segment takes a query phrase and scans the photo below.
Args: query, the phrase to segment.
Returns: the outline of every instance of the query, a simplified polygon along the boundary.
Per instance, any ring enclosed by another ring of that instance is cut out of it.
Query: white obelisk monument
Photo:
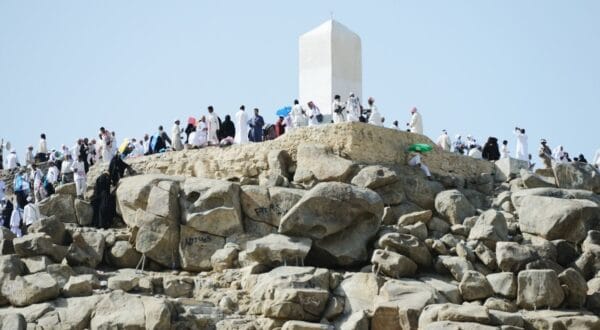
[[[300,36],[299,41],[299,100],[304,107],[308,101],[313,101],[320,109],[322,114],[329,116],[332,112],[331,105],[336,94],[340,95],[344,103],[350,93],[354,93],[364,103],[362,99],[362,74],[361,41],[359,36],[335,20],[329,20],[312,30]]]

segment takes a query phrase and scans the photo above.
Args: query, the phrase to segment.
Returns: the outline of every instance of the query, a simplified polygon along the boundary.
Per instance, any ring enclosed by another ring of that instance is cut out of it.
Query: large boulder
[[[575,162],[571,163],[562,163],[556,164],[553,168],[557,183],[559,188],[590,190],[597,194],[600,194],[600,174],[593,165],[579,162]]]
[[[158,216],[168,214],[170,209],[173,210],[178,203],[177,198],[177,193],[174,195],[170,194],[173,186],[171,183],[180,182],[183,178],[159,174],[149,174],[147,175],[138,175],[124,178],[120,180],[118,187],[116,191],[117,208],[123,219],[126,224],[131,227],[138,227],[136,221],[139,217],[136,213],[140,210],[146,210],[149,204],[158,203],[153,206],[151,204],[151,209],[156,212]],[[158,187],[158,184],[163,181],[168,182],[161,185],[161,187],[154,191],[155,198],[151,201],[148,200],[154,187]],[[167,188],[166,192],[163,188]],[[172,217],[173,218],[179,220],[178,218]]]
[[[493,295],[493,291],[492,287],[484,275],[476,271],[466,271],[461,280],[459,287],[460,292],[464,300],[470,301],[475,300],[485,299]]]
[[[137,251],[145,255],[159,264],[165,267],[173,268],[179,265],[178,249],[180,238],[180,226],[175,220],[160,217],[145,212],[143,220],[137,222],[141,224],[137,233],[135,247]]]
[[[527,196],[520,201],[521,206],[517,208],[519,216],[519,224],[522,232],[528,233],[541,236],[549,240],[562,239],[576,243],[582,241],[585,237],[587,227],[596,226],[600,218],[600,208],[597,204],[587,200],[569,200],[551,197]]]
[[[111,265],[118,268],[135,268],[139,261],[141,257],[140,253],[136,251],[132,244],[127,241],[116,241],[114,245],[108,249],[106,254],[107,262]]]
[[[77,223],[77,219],[75,210],[74,205],[74,197],[70,195],[60,194],[55,194],[40,202],[38,206],[41,214],[48,217],[55,216],[59,221],[67,223]]]
[[[411,259],[418,265],[424,268],[430,267],[432,263],[432,257],[426,245],[416,237],[412,235],[391,232],[384,235],[378,240],[377,245],[382,249],[389,249],[405,256]]]
[[[169,305],[166,300],[152,297],[142,297],[125,293],[121,291],[114,291],[104,296],[102,300],[97,304],[96,309],[92,316],[90,325],[90,329],[164,329],[169,327],[171,316]]]
[[[488,210],[481,214],[472,228],[469,233],[469,240],[479,240],[491,248],[495,248],[496,242],[501,241],[508,241],[508,231],[506,219],[502,213],[494,210]]]
[[[555,180],[552,178],[543,177],[521,168],[520,176],[523,183],[525,187],[529,189],[536,188],[552,187],[556,187]]]
[[[27,306],[56,298],[60,294],[60,290],[58,284],[54,278],[46,273],[42,272],[24,276],[18,276],[12,280],[3,281],[1,291],[3,296],[7,298],[13,306]]]
[[[80,199],[75,199],[74,204],[75,211],[77,219],[78,224],[81,226],[91,226],[93,218],[93,208],[90,202],[85,201]]]
[[[240,194],[241,206],[244,214],[252,220],[266,223],[270,225],[278,227],[280,223],[281,218],[303,197],[306,192],[305,190],[279,187],[272,187],[268,188],[260,186],[250,185],[243,185]]]
[[[244,253],[247,259],[265,265],[272,265],[283,264],[287,262],[294,263],[299,262],[303,262],[311,247],[312,242],[309,238],[295,237],[291,237],[279,234],[270,234],[270,235],[254,240],[247,242]]]
[[[577,308],[581,308],[585,305],[586,297],[588,289],[587,283],[584,278],[579,272],[572,268],[569,268],[564,271],[558,275],[561,284],[565,290],[565,302],[568,307]]]
[[[377,249],[373,253],[371,261],[373,265],[373,269],[376,273],[381,272],[385,275],[393,278],[410,277],[414,276],[417,270],[417,264],[409,258],[396,252]]]
[[[525,189],[513,192],[510,196],[511,201],[515,208],[519,208],[523,205],[522,201],[525,197],[530,196],[536,196],[551,197],[570,200],[575,199],[588,200],[600,205],[600,196],[593,193],[593,192],[585,190],[570,189],[550,188],[535,188],[533,189]]]
[[[54,262],[59,262],[64,258],[67,253],[67,248],[53,243],[51,237],[43,233],[33,233],[13,240],[14,249],[16,254],[22,257],[27,257],[43,255],[50,257]]]
[[[40,219],[32,224],[28,228],[28,233],[44,233],[48,235],[51,239],[53,243],[59,245],[63,245],[65,241],[65,236],[66,232],[64,223],[58,220],[57,216],[52,216]]]
[[[225,245],[225,238],[216,235],[212,235],[207,233],[198,231],[192,227],[181,225],[180,228],[180,239],[178,248],[181,267],[186,270],[193,271],[203,271],[211,269],[211,256]]]
[[[105,243],[105,239],[103,235],[97,232],[90,231],[81,233],[77,232],[73,234],[73,242],[70,246],[66,258],[70,266],[82,266],[94,268],[102,261],[104,253]]]
[[[294,174],[294,181],[303,184],[311,184],[316,182],[331,181],[346,182],[354,170],[355,166],[353,162],[332,153],[331,150],[324,145],[318,144],[305,143],[298,146],[297,155],[296,154],[297,161],[296,170]]]
[[[375,189],[383,187],[398,181],[399,179],[396,173],[392,170],[386,167],[379,165],[370,165],[372,166],[367,166],[359,171],[357,175],[351,180],[351,183],[357,186],[364,188]]]
[[[334,264],[342,266],[346,266],[359,263],[367,260],[367,244],[375,235],[379,227],[383,213],[383,204],[380,197],[372,190],[361,188],[348,184],[332,182],[318,184],[305,195],[282,219],[279,228],[279,232],[286,235],[307,237],[313,239],[314,264]]]
[[[530,246],[521,244],[514,242],[498,242],[496,245],[496,252],[497,264],[500,269],[505,272],[517,272],[525,268],[528,263],[539,259],[539,257],[535,250]]]
[[[517,303],[521,308],[528,309],[534,309],[546,307],[555,308],[559,306],[563,302],[564,296],[557,274],[552,270],[525,270],[518,273],[518,284]]]
[[[422,209],[431,210],[435,209],[435,200],[437,195],[445,189],[442,184],[438,182],[425,179],[419,171],[417,175],[406,175],[401,177],[401,181],[407,200],[415,204]]]
[[[183,224],[202,232],[225,237],[237,233],[243,232],[242,215],[240,203],[240,187],[238,184],[226,181],[214,180],[195,178],[187,178],[183,184],[182,188],[183,192],[181,198],[182,220]]]
[[[441,216],[452,224],[461,224],[465,218],[475,215],[476,211],[475,209],[466,197],[459,190],[449,190],[438,193],[435,199],[435,209]]]

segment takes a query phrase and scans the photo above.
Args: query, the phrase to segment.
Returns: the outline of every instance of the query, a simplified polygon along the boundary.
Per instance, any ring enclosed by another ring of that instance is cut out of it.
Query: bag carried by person
[[[323,115],[319,113],[319,114],[316,115],[317,122],[322,123],[323,119]]]

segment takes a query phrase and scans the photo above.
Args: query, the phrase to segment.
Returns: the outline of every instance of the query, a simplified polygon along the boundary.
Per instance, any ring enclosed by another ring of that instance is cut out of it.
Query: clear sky
[[[552,147],[562,143],[572,155],[583,152],[589,160],[600,145],[597,135],[600,117],[600,1],[552,1],[548,0],[462,1],[331,1],[315,0],[293,1],[178,1],[118,0],[86,1],[0,0],[0,136],[10,140],[16,147],[21,161],[27,144],[36,146],[41,132],[47,133],[49,146],[73,145],[77,137],[96,135],[100,125],[116,131],[118,139],[154,133],[160,123],[170,131],[173,119],[204,114],[208,105],[214,105],[218,115],[234,114],[240,104],[260,108],[268,121],[275,120],[274,111],[292,102],[298,92],[298,36],[333,17],[360,35],[363,48],[363,96],[374,96],[388,124],[397,119],[403,124],[408,120],[410,107],[417,106],[423,115],[426,134],[434,140],[445,127],[452,136],[471,134],[482,142],[490,135],[509,140],[514,155],[513,129],[516,125],[527,128],[530,151],[537,161],[538,140],[545,136]]]

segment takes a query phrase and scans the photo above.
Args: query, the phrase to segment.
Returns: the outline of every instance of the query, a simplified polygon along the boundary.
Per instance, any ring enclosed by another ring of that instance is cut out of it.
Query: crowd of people
[[[33,144],[27,147],[23,164],[19,161],[16,151],[8,142],[0,141],[0,170],[6,170],[14,174],[12,192],[7,192],[5,182],[0,178],[0,217],[3,226],[10,228],[17,235],[22,235],[30,225],[40,218],[38,203],[55,193],[56,186],[75,182],[77,198],[84,199],[87,188],[87,174],[91,166],[98,163],[108,163],[108,168],[96,180],[90,201],[94,210],[93,226],[106,228],[110,226],[116,213],[114,189],[125,173],[134,174],[133,169],[125,162],[129,158],[172,151],[257,142],[273,139],[300,127],[322,125],[327,120],[315,103],[311,101],[304,107],[296,99],[288,112],[281,113],[274,124],[266,124],[258,108],[254,108],[251,116],[246,113],[245,105],[241,106],[232,119],[229,114],[222,121],[212,105],[207,107],[207,113],[197,118],[189,117],[185,129],[179,119],[175,119],[169,135],[161,125],[154,134],[146,134],[140,139],[125,139],[119,145],[114,131],[101,127],[96,138],[81,138],[71,147],[63,145],[58,149],[49,149],[46,135],[42,133],[35,154]],[[445,129],[436,141],[437,148],[475,158],[494,161],[511,156],[507,140],[503,140],[500,146],[496,137],[489,137],[483,147],[469,134],[464,141],[459,133],[453,142]],[[360,99],[352,92],[345,101],[338,95],[334,96],[330,123],[361,122],[383,127],[386,119],[380,115],[373,97],[368,98],[366,108],[361,104]],[[561,145],[551,150],[546,140],[542,138],[538,154],[545,168],[555,163],[570,162],[588,162],[583,155],[571,158]],[[532,156],[528,152],[528,138],[524,128],[515,127],[516,144],[515,157],[528,162],[533,169]],[[388,128],[423,134],[423,120],[417,108],[412,108],[406,128],[401,129],[396,119]],[[428,179],[432,178],[428,168],[422,161],[421,152],[415,151],[408,156],[408,165],[420,168]],[[600,168],[600,149],[594,157],[593,164]],[[9,152],[6,161],[3,154],[6,148]]]

